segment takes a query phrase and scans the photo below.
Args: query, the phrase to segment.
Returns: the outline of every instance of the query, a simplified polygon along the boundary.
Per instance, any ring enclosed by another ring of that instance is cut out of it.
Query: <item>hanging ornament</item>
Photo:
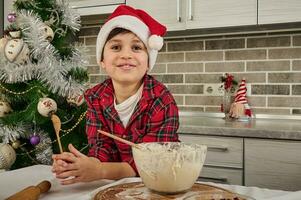
[[[31,136],[30,139],[30,143],[35,146],[36,144],[37,146],[40,142],[40,137],[34,133],[35,134]]]
[[[16,21],[16,17],[17,19],[16,13],[9,13],[7,16],[7,18],[8,22],[12,23]]]
[[[1,54],[5,52],[4,51],[6,45],[8,41],[9,40],[5,37],[4,37],[0,39],[0,52]]]
[[[4,117],[5,116],[11,112],[12,112],[12,110],[8,102],[7,102],[0,100],[0,117]]]
[[[14,162],[15,162],[16,158],[16,154],[13,148],[8,144],[0,143],[0,169],[9,169]]]
[[[21,37],[21,31],[19,30],[12,30],[14,31],[9,31],[9,36],[13,39],[20,39]]]
[[[20,146],[20,141],[19,140],[15,140],[12,144],[11,146],[15,149],[18,149]]]
[[[47,25],[45,24],[43,27],[43,34],[44,38],[50,42],[52,41],[54,37],[54,33],[52,29]]]
[[[67,98],[67,102],[72,105],[79,106],[83,104],[85,100],[84,99],[84,95],[77,95],[79,96],[75,96],[69,97]]]
[[[9,62],[24,65],[22,64],[27,64],[27,62],[29,58],[29,50],[27,44],[21,39],[13,39],[8,41],[5,47],[5,56],[6,58]]]
[[[40,98],[37,108],[38,111],[42,116],[47,117],[52,113],[55,113],[57,110],[57,105],[55,101],[53,99],[49,98]]]

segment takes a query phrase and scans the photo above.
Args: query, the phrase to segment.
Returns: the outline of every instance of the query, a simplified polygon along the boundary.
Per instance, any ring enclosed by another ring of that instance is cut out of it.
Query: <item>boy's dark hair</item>
[[[128,30],[123,28],[116,28],[112,30],[109,34],[104,45],[105,46],[107,42],[108,41],[114,37],[115,36],[119,34],[123,34],[131,32],[131,31]],[[103,52],[105,51],[102,51],[101,60],[102,62],[103,58]]]

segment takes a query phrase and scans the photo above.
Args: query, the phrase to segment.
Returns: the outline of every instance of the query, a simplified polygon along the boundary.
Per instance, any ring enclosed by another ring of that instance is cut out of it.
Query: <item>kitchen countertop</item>
[[[101,180],[88,183],[80,183],[72,185],[63,186],[59,182],[54,176],[51,171],[51,166],[43,165],[36,165],[28,167],[19,169],[0,173],[0,199],[4,199],[13,194],[29,186],[34,185],[44,180],[50,181],[52,185],[50,191],[45,194],[42,194],[39,199],[42,200],[72,200],[76,199],[85,200],[92,200],[95,194],[100,191],[111,186],[125,183],[134,182],[139,182],[142,180],[139,178],[128,178],[122,179],[118,181],[108,180]],[[253,197],[257,200],[299,200],[300,198],[301,191],[292,192],[277,190],[272,190],[255,187],[247,187],[234,185],[230,185],[210,183],[206,182],[205,184],[208,184],[226,189],[236,193],[244,195]]]
[[[301,119],[295,119],[286,118],[278,119],[272,117],[258,118],[254,118],[248,121],[225,121],[220,114],[216,115],[207,115],[203,113],[180,113],[180,125],[178,133],[183,133],[196,134],[218,136],[227,136],[240,137],[253,138],[276,139],[297,140],[301,140]]]

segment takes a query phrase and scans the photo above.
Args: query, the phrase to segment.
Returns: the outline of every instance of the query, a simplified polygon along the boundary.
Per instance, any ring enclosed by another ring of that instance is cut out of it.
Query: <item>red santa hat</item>
[[[246,82],[245,78],[243,78],[239,86],[239,88],[236,93],[234,101],[235,103],[239,103],[244,105],[245,109],[245,115],[249,116],[250,118],[252,114],[249,104],[248,105],[248,101],[246,96],[247,90],[246,86]]]
[[[145,45],[147,49],[149,57],[149,71],[152,69],[156,61],[158,51],[162,48],[163,44],[163,40],[162,36],[166,33],[166,27],[158,22],[149,15],[143,10],[135,9],[129,6],[125,5],[119,5],[115,10],[109,17],[105,24],[101,28],[97,37],[96,50],[97,63],[100,64],[102,57],[101,59],[103,48],[108,36],[113,29],[118,28],[123,28],[128,30],[132,32],[138,36]]]

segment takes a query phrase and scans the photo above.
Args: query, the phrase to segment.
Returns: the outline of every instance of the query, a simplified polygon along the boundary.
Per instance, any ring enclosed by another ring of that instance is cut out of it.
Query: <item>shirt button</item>
[[[125,140],[126,136],[127,135],[122,135],[122,139],[123,137]]]

